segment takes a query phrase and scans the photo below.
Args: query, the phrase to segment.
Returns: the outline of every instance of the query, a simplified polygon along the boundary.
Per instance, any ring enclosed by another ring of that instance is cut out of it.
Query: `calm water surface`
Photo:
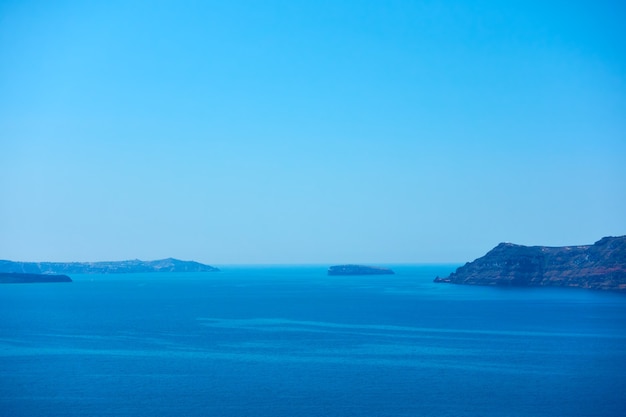
[[[76,275],[72,284],[0,285],[0,416],[508,416],[626,416],[626,295],[581,290],[485,288],[432,283],[433,277],[451,272],[455,266],[393,266],[398,275],[373,277],[326,277],[324,267],[225,268],[219,273],[189,274]]]

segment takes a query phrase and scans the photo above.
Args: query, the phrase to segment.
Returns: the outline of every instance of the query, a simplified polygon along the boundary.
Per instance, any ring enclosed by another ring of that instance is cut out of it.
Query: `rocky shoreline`
[[[47,283],[68,282],[72,282],[71,278],[66,275],[33,274],[23,273],[0,273],[0,284],[7,284],[30,283]]]
[[[455,272],[444,278],[436,277],[434,282],[472,285],[515,286],[529,287],[534,286],[567,287],[620,291],[626,293],[626,236],[605,237],[592,245],[555,247],[518,245],[510,243],[501,243],[485,255],[458,268]]]

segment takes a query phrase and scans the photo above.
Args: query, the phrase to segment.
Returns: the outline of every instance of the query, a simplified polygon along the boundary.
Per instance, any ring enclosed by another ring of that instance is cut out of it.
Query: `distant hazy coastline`
[[[159,260],[149,261],[133,260],[105,262],[71,262],[67,263],[55,262],[17,262],[6,260],[0,260],[0,272],[11,273],[52,274],[100,274],[123,273],[170,272],[216,272],[220,269],[211,266],[193,261],[183,261],[172,258]]]

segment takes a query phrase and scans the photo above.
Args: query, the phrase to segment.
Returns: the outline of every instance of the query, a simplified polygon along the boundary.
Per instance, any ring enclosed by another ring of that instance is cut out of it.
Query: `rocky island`
[[[592,245],[559,247],[525,246],[508,243],[501,243],[482,257],[460,267],[446,278],[437,277],[433,282],[476,285],[525,286],[577,287],[581,288],[620,291],[626,293],[626,236],[619,237],[605,237]]]
[[[28,283],[45,283],[68,282],[72,282],[71,278],[66,275],[37,274],[21,273],[4,273],[0,272],[0,284]]]
[[[395,273],[390,269],[386,268],[369,266],[357,265],[337,265],[335,266],[331,266],[328,270],[328,275],[332,275],[336,276],[343,275],[389,275]]]
[[[211,266],[192,261],[183,261],[171,258],[161,260],[149,261],[134,260],[106,262],[72,262],[68,263],[50,262],[16,262],[4,260],[0,260],[0,272],[11,273],[52,274],[101,274],[124,273],[169,272],[212,272],[219,271],[219,269]]]

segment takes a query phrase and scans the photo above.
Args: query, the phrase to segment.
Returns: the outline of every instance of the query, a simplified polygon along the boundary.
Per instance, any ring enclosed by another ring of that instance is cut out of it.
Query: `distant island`
[[[45,283],[68,282],[72,282],[71,278],[66,275],[37,274],[25,273],[10,273],[0,272],[0,284],[28,283]]]
[[[501,243],[484,256],[462,266],[446,278],[437,277],[433,282],[475,285],[572,287],[603,290],[612,290],[626,292],[626,236],[619,237],[605,237],[592,245],[559,247],[525,246],[508,243]]]
[[[328,275],[332,275],[336,276],[343,275],[389,275],[395,273],[390,269],[386,268],[369,266],[357,265],[337,265],[335,266],[331,266],[328,270]]]
[[[149,261],[133,260],[105,262],[72,262],[68,263],[50,262],[16,262],[5,260],[0,260],[0,272],[9,273],[52,274],[109,274],[132,273],[165,272],[215,272],[220,270],[211,266],[192,261],[183,261],[171,258],[161,260]]]

